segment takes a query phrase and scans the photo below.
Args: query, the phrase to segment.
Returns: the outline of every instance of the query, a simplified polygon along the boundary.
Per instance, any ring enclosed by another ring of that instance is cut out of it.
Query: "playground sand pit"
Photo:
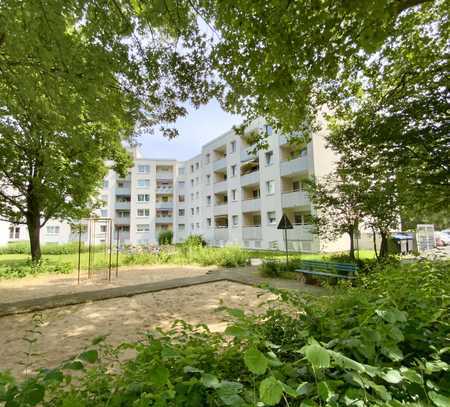
[[[88,279],[86,271],[81,273],[80,284],[78,284],[77,273],[63,274],[56,275],[52,274],[41,275],[11,280],[0,280],[0,303],[5,303],[51,296],[57,295],[77,293],[85,291],[92,291],[100,289],[133,285],[156,282],[180,278],[193,277],[203,275],[217,267],[207,267],[183,266],[163,266],[159,265],[152,267],[141,267],[138,269],[120,269],[117,277],[115,277],[115,270],[112,270],[112,277],[111,281],[107,281],[105,271],[98,271],[92,274],[92,278]]]
[[[64,307],[44,311],[38,314],[43,322],[39,329],[41,334],[36,335],[37,339],[32,351],[38,355],[31,358],[29,362],[32,370],[41,367],[55,367],[66,359],[76,355],[90,344],[92,339],[99,335],[107,335],[107,342],[113,345],[117,345],[125,341],[135,341],[143,337],[143,333],[157,327],[168,328],[179,318],[193,324],[204,323],[213,331],[223,332],[230,318],[217,308],[224,306],[237,307],[247,310],[262,311],[260,305],[274,296],[261,289],[230,282],[211,283],[145,294],[124,298],[119,298]],[[24,376],[25,371],[22,365],[26,358],[24,353],[28,351],[29,345],[23,338],[28,335],[27,330],[33,327],[33,314],[29,313],[4,317],[0,318],[0,370],[10,369],[17,376]]]

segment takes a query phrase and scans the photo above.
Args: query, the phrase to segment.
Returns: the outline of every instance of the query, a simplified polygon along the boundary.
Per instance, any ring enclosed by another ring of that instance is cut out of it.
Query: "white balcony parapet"
[[[173,223],[173,216],[156,216],[155,219],[155,223],[160,224],[161,224]]]
[[[309,171],[308,170],[308,163],[309,161],[307,156],[303,156],[290,160],[286,161],[282,161],[280,164],[280,175],[282,176],[286,176],[292,174],[300,173]]]
[[[157,187],[156,189],[156,193],[159,194],[172,194],[173,192],[173,187]]]
[[[174,172],[166,171],[157,171],[156,174],[156,178],[159,179],[165,179],[163,180],[172,179],[174,178]]]
[[[172,201],[166,202],[160,201],[158,202],[159,201],[155,202],[155,208],[158,209],[173,209],[174,205],[174,202]]]
[[[261,203],[260,198],[254,198],[250,199],[247,199],[242,201],[242,211],[243,213],[248,212],[257,212],[261,210]]]
[[[214,230],[214,239],[217,241],[227,241],[228,239],[229,234],[228,227],[216,227]]]
[[[225,180],[226,181],[215,182],[213,188],[214,192],[218,192],[227,191],[227,181]]]
[[[287,191],[282,193],[281,198],[282,207],[285,208],[295,207],[302,206],[309,206],[310,204],[310,200],[308,194],[303,191],[299,190],[297,191]]]
[[[218,170],[226,168],[226,158],[222,158],[222,159],[217,160],[213,162],[213,170]]]
[[[226,203],[224,204],[215,205],[213,211],[215,216],[222,215],[227,215],[228,211],[228,206]]]
[[[126,210],[128,209],[129,210],[131,206],[131,202],[127,201],[128,202],[124,202],[116,201],[115,205],[115,209]]]
[[[130,196],[131,192],[131,188],[129,187],[117,187],[115,190],[115,194],[118,195]]]
[[[242,236],[243,240],[261,240],[262,236],[262,232],[261,227],[260,225],[243,225],[242,230]]]
[[[253,160],[257,158],[259,156],[255,153],[253,153],[253,148],[248,148],[246,149],[241,151],[240,156],[240,158],[241,162],[245,162]]]
[[[259,184],[260,178],[259,170],[241,176],[240,180],[241,186],[256,184]]]

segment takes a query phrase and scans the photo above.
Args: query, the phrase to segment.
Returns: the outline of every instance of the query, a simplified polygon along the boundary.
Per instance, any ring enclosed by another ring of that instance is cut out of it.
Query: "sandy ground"
[[[40,328],[41,334],[31,352],[40,354],[30,359],[32,369],[40,367],[53,367],[70,357],[74,356],[90,344],[92,338],[98,335],[108,335],[107,342],[116,345],[122,342],[139,339],[143,332],[159,326],[167,329],[177,319],[182,319],[190,323],[206,323],[213,331],[223,331],[229,319],[224,313],[217,310],[218,307],[225,306],[257,310],[260,304],[273,296],[267,292],[259,296],[264,290],[244,285],[227,282],[212,283],[140,295],[128,298],[119,298],[48,310],[40,313],[44,324]],[[28,343],[23,339],[32,325],[33,314],[22,314],[0,318],[0,370],[10,369],[13,373],[20,376],[24,375],[24,369],[20,362],[25,360],[24,352],[28,350]]]
[[[105,272],[96,272],[91,280],[87,278],[87,273],[83,272],[80,280],[80,284],[77,283],[77,273],[52,275],[53,274],[26,277],[26,278],[10,280],[0,280],[0,303],[5,303],[36,298],[55,295],[75,293],[82,291],[87,291],[130,285],[134,285],[178,278],[192,277],[206,274],[210,270],[214,269],[217,267],[173,266],[163,266],[159,265],[154,267],[148,267],[137,269],[120,269],[118,278],[115,277],[115,270],[113,270],[113,276],[111,282],[105,279]]]

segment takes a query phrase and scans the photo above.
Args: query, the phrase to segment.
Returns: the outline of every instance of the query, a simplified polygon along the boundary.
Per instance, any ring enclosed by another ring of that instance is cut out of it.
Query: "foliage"
[[[49,243],[42,246],[41,250],[43,255],[52,255],[69,254],[73,254],[78,253],[79,249],[79,242],[71,242],[73,243],[60,244],[56,244]],[[30,254],[30,246],[29,242],[14,242],[4,246],[0,246],[0,254]],[[91,247],[91,251],[99,252],[105,250],[105,245],[99,244]],[[90,248],[82,242],[80,249],[81,253],[86,253]]]
[[[136,134],[151,131],[155,125],[171,123],[188,112],[183,104],[191,102],[196,107],[208,101],[215,92],[215,86],[211,85],[207,44],[197,26],[196,18],[188,3],[169,0],[163,4],[116,0],[111,3],[89,0],[80,2],[75,0],[23,1],[19,8],[15,0],[4,0],[0,6],[0,196],[0,216],[9,221],[28,225],[33,261],[40,258],[39,230],[50,218],[75,219],[88,214],[97,204],[94,197],[108,169],[104,162],[123,175],[132,162],[124,146],[125,142],[132,143]],[[162,126],[162,133],[171,138],[178,133],[174,130]]]
[[[189,247],[198,247],[202,246],[202,247],[206,246],[206,242],[201,235],[189,235],[183,243],[184,246]]]
[[[73,268],[70,263],[64,262],[51,263],[45,260],[41,260],[37,263],[30,260],[26,262],[21,264],[11,265],[4,267],[0,267],[0,278],[10,279],[21,278],[29,276],[34,276],[40,274],[67,274],[72,272]]]
[[[343,234],[349,234],[350,243],[349,256],[353,261],[355,257],[354,236],[363,217],[361,200],[362,191],[359,186],[346,172],[340,171],[336,171],[318,180],[314,180],[304,184],[317,212],[315,220],[319,230],[319,233],[323,238],[332,240]]]
[[[448,338],[450,332],[449,297],[450,288],[449,263],[419,263],[411,265],[380,267],[361,281],[362,286],[335,289],[331,296],[314,297],[292,292],[275,291],[285,304],[276,303],[262,314],[246,314],[238,309],[226,309],[235,322],[225,330],[225,335],[209,332],[205,326],[192,326],[177,320],[171,330],[148,333],[145,341],[125,343],[115,349],[104,343],[102,337],[93,339],[91,347],[56,369],[44,370],[20,383],[6,373],[0,374],[0,400],[7,401],[7,405],[78,406],[134,405],[173,406],[251,406],[260,405],[323,406],[447,406],[450,400],[450,357]],[[133,349],[136,356],[124,359],[122,353]]]
[[[172,244],[173,236],[173,231],[169,230],[167,231],[163,231],[159,233],[158,237],[158,241],[159,245],[168,245]]]
[[[275,260],[277,259],[270,259],[264,261],[260,267],[261,275],[269,277],[279,277],[286,273],[294,272],[298,268],[301,261],[300,259],[291,260],[287,263],[281,259]]]

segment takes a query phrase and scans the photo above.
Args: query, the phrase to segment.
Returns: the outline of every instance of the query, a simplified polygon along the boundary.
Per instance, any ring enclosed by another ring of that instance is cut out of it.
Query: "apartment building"
[[[345,241],[325,246],[314,232],[311,220],[313,209],[307,194],[303,188],[304,180],[313,175],[320,176],[332,171],[336,157],[326,148],[323,133],[316,133],[308,144],[293,147],[287,143],[286,137],[273,131],[263,120],[259,119],[252,123],[242,136],[231,130],[203,146],[200,154],[186,161],[149,159],[141,156],[137,149],[133,149],[134,165],[124,179],[111,170],[106,178],[100,196],[105,205],[94,214],[103,219],[111,219],[112,229],[106,221],[97,221],[92,235],[95,243],[106,242],[111,235],[123,244],[156,244],[160,231],[173,230],[175,242],[181,242],[191,234],[201,234],[210,245],[221,246],[232,244],[258,249],[284,249],[283,231],[276,229],[283,214],[288,216],[294,228],[288,231],[290,249],[303,251],[340,250],[346,248]],[[42,242],[77,240],[78,235],[67,223],[51,222],[42,232]],[[8,225],[8,231],[0,231],[4,241],[25,240],[27,235],[23,227]],[[267,132],[268,136],[268,149],[256,151],[251,143],[251,135],[254,130]],[[89,233],[83,233],[82,239],[87,241]]]

